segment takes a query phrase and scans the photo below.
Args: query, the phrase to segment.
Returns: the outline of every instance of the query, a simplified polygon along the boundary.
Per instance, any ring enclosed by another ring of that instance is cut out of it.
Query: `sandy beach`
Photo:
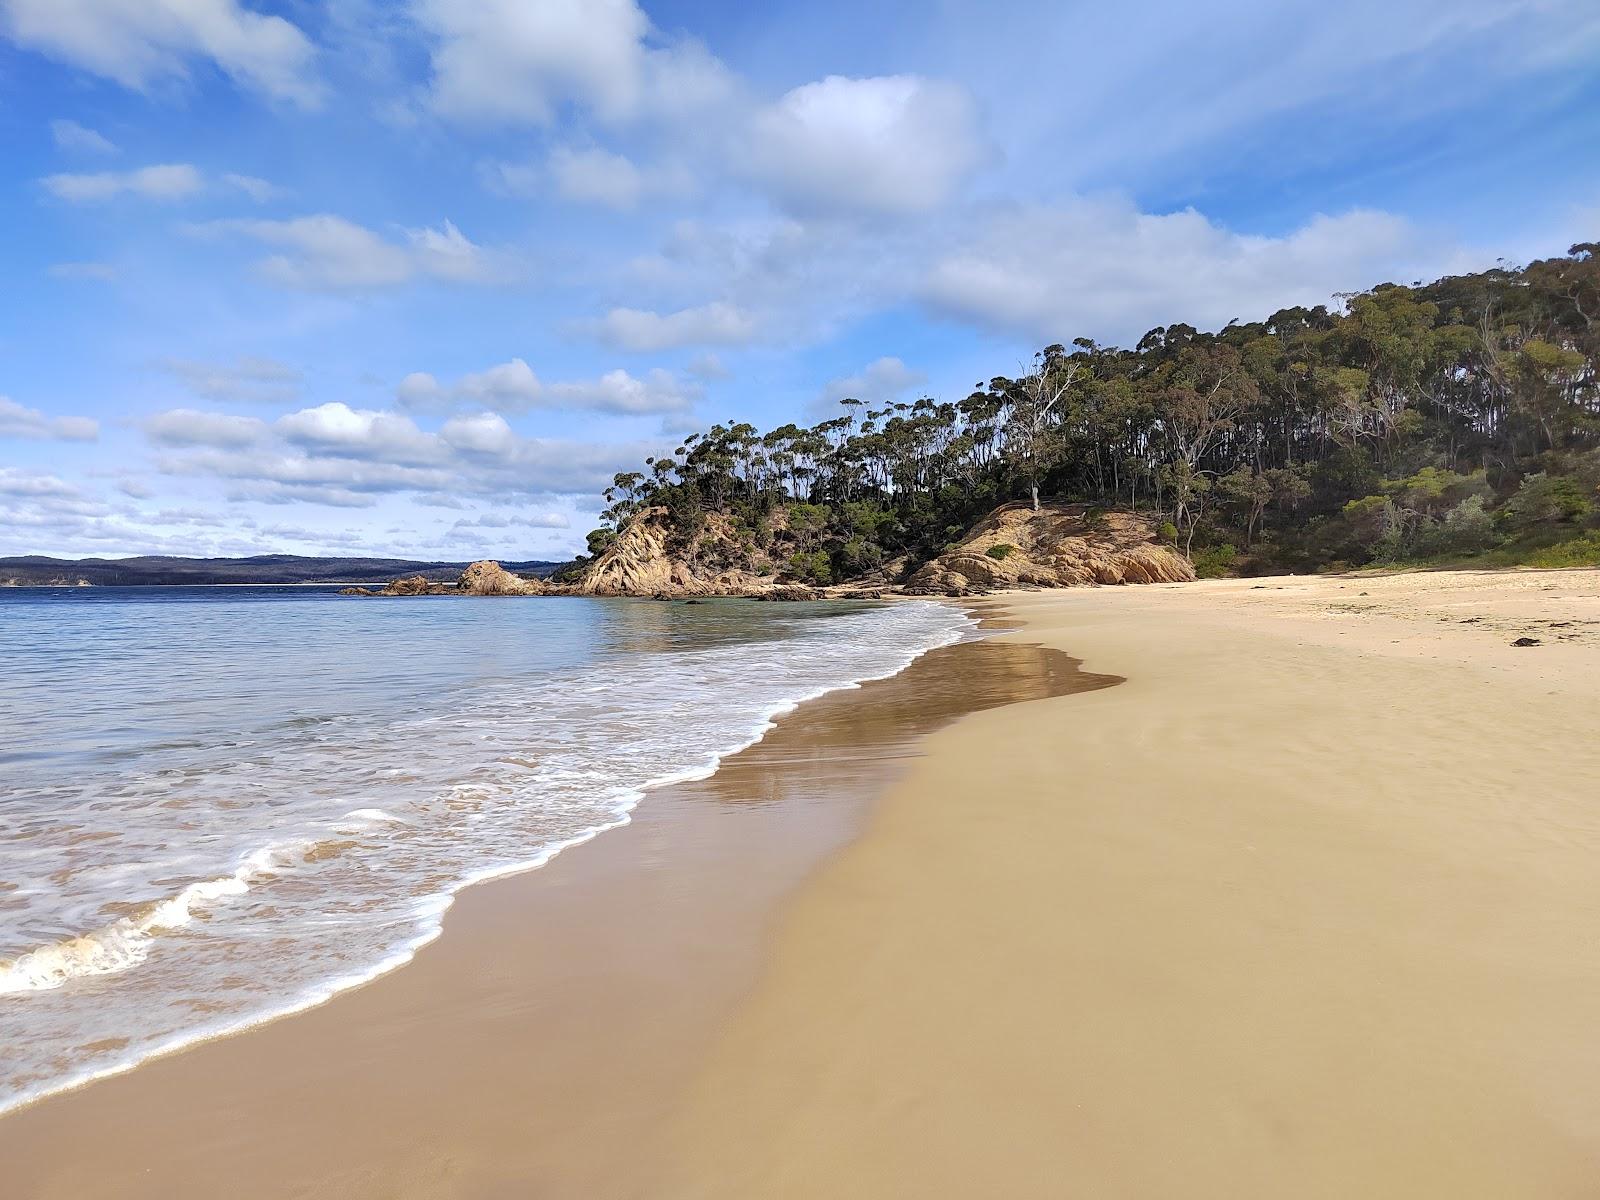
[[[1088,669],[1126,676],[1119,688],[973,715],[929,740],[927,753],[880,807],[870,830],[807,888],[783,922],[763,984],[727,1029],[677,1122],[683,1196],[844,1197],[1592,1197],[1600,1176],[1600,871],[1600,572],[1240,580],[1164,588],[1082,590],[1006,599],[1027,628],[1011,636],[1072,648]]]
[[[1600,1176],[1600,799],[1600,571],[1274,579],[1008,595],[980,605],[1016,627],[988,642],[933,652],[900,677],[805,705],[713,778],[654,794],[632,823],[530,874],[469,890],[414,964],[315,1010],[183,1052],[0,1119],[8,1194],[24,1197],[972,1197],[1588,1197]]]

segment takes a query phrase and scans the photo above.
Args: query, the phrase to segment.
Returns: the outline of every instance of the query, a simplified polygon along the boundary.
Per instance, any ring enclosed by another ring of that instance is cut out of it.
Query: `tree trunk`
[[[1037,512],[1040,508],[1039,490],[1036,483],[1030,483],[1031,506],[1033,511]]]

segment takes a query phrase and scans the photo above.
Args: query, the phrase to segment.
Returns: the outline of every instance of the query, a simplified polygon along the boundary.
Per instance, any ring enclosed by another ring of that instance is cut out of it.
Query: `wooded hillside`
[[[940,552],[1000,502],[1046,497],[1157,514],[1167,538],[1193,557],[1202,574],[1450,559],[1561,565],[1600,562],[1596,512],[1600,482],[1600,244],[1575,245],[1566,256],[1413,286],[1387,284],[1337,299],[1336,307],[1292,308],[1208,333],[1182,323],[1150,331],[1131,349],[1084,340],[1048,346],[1014,377],[997,376],[964,398],[871,406],[846,398],[838,416],[809,428],[787,425],[763,434],[747,423],[718,424],[640,470],[616,475],[603,527],[590,535],[591,554],[603,548],[630,516],[646,506],[666,505],[680,538],[692,543],[710,512],[725,515],[752,545],[770,545],[772,512],[781,507],[788,574],[814,583],[852,577],[899,557],[914,562]]]

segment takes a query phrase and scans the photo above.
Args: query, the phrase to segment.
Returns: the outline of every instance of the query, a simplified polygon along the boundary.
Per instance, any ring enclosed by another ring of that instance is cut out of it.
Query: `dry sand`
[[[677,1115],[675,1195],[698,1198],[1173,1197],[1596,1197],[1600,1181],[1600,572],[1265,580],[1030,595],[1005,601],[1027,626],[1014,636],[1070,649],[1088,669],[1127,676],[1123,687],[973,715],[928,740],[927,753],[879,809],[868,834],[832,862],[787,912],[761,985],[730,1025]]]
[[[317,1010],[176,1055],[0,1119],[0,1194],[22,1198],[234,1197],[782,1199],[786,1198],[1593,1197],[1600,1193],[1600,572],[1270,580],[1022,595],[999,603],[1025,626],[998,642],[937,652],[897,679],[807,705],[711,780],[657,793],[633,823],[528,875],[469,890],[416,963]]]

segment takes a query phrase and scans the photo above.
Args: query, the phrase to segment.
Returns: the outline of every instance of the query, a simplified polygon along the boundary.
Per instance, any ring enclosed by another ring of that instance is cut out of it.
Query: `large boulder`
[[[413,596],[429,594],[435,587],[424,575],[418,574],[393,580],[385,586],[379,594],[387,596]]]
[[[462,574],[457,583],[457,588],[463,593],[476,596],[520,596],[541,594],[544,590],[543,585],[537,581],[524,579],[507,571],[497,562],[490,560],[482,560],[471,564]]]

